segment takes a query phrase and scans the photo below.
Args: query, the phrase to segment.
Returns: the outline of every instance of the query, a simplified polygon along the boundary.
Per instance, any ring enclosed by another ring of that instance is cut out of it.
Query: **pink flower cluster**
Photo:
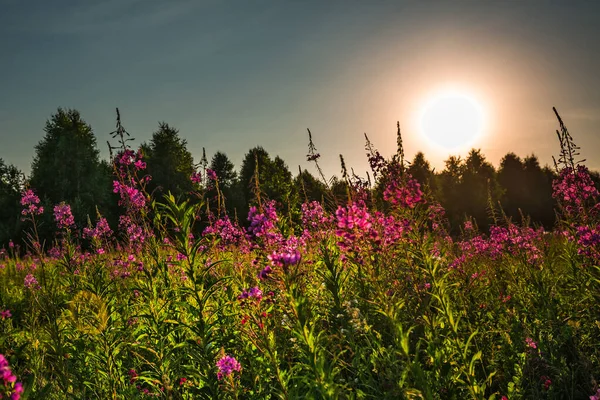
[[[583,165],[578,165],[575,171],[568,167],[562,170],[559,177],[553,181],[553,197],[559,200],[562,204],[568,216],[577,217],[577,214],[581,214],[585,209],[587,201],[593,201],[595,205],[593,211],[597,212],[598,203],[596,201],[600,195],[591,178],[588,169]]]
[[[205,228],[202,235],[215,235],[221,239],[220,246],[224,247],[228,245],[239,245],[244,236],[243,231],[236,225],[232,223],[228,216],[224,216],[216,221],[215,223]]]
[[[112,235],[112,231],[110,227],[106,218],[102,217],[97,222],[95,228],[83,228],[83,237],[91,239],[106,239]]]
[[[195,184],[199,184],[202,182],[202,178],[200,173],[195,171],[194,171],[190,177],[191,182]]]
[[[215,171],[211,169],[207,169],[206,172],[207,178],[213,181],[216,181],[217,179],[217,175]]]
[[[9,395],[8,399],[13,400],[19,400],[24,390],[22,383],[17,381],[16,375],[14,375],[11,369],[8,361],[3,354],[0,354],[0,377],[2,380],[4,389],[3,393]],[[3,396],[2,392],[0,392],[0,398],[4,397]],[[8,390],[8,393],[5,392]]]
[[[119,169],[118,171],[121,178],[126,178],[128,174],[128,170],[129,166],[133,165],[136,170],[144,170],[146,167],[146,163],[142,161],[143,155],[141,151],[135,152],[130,149],[128,149],[116,155],[116,163]]]
[[[44,207],[39,207],[40,199],[30,188],[22,193],[22,197],[20,201],[21,205],[25,207],[22,211],[22,215],[27,216],[41,215],[44,211]]]
[[[276,231],[276,223],[278,222],[278,218],[275,207],[275,201],[270,201],[265,205],[263,214],[254,206],[250,208],[248,215],[248,221],[250,221],[250,225],[247,229],[249,238],[254,239],[259,238],[263,238],[266,244],[268,244],[279,241],[281,239],[281,235]]]
[[[397,177],[392,177],[385,188],[383,195],[384,199],[394,205],[398,205],[405,208],[414,208],[419,203],[424,202],[423,193],[420,188],[420,184],[409,176],[405,176],[404,180]]]
[[[34,290],[38,290],[41,288],[37,280],[34,275],[30,274],[27,274],[24,279],[24,286],[29,289]]]
[[[54,207],[54,216],[58,227],[61,228],[68,229],[74,227],[75,224],[73,215],[72,214],[70,205],[66,204],[63,202]]]
[[[241,365],[235,358],[228,355],[226,355],[217,361],[216,365],[218,369],[217,376],[218,380],[222,380],[224,377],[228,377],[234,372],[241,372]]]
[[[258,301],[262,300],[263,296],[263,292],[257,287],[253,287],[251,288],[243,291],[237,298],[242,301],[247,300],[254,300]]]
[[[305,230],[314,231],[319,231],[325,228],[332,221],[331,217],[326,215],[321,204],[317,201],[313,201],[308,203],[303,203],[301,206],[302,218],[302,224]]]
[[[113,192],[120,194],[121,199],[118,204],[130,207],[138,210],[143,208],[146,204],[146,200],[142,192],[133,186],[129,186],[121,183],[118,181],[113,181]]]
[[[340,239],[338,245],[345,250],[352,246],[355,241],[362,237],[366,236],[372,227],[372,218],[365,205],[363,202],[358,202],[344,208],[342,207],[338,207],[336,214],[337,227],[336,234]]]
[[[134,222],[131,217],[125,215],[119,216],[119,227],[125,230],[127,234],[128,239],[131,246],[137,249],[141,248],[141,247],[151,233],[147,233],[142,226],[139,225]]]
[[[543,228],[535,229],[528,227],[521,227],[513,224],[507,227],[491,226],[489,238],[479,235],[474,237],[469,240],[458,243],[461,253],[453,262],[450,267],[457,268],[466,265],[469,261],[478,256],[487,256],[495,260],[507,255],[511,255],[517,257],[521,257],[530,264],[539,264],[543,253],[541,246],[544,232]]]

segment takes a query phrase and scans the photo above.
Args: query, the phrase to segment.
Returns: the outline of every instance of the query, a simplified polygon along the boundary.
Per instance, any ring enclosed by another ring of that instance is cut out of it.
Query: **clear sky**
[[[76,108],[93,128],[104,157],[109,132],[114,129],[115,107],[120,108],[125,126],[141,144],[164,121],[178,128],[198,161],[204,146],[209,156],[218,150],[226,152],[238,167],[246,151],[257,144],[285,159],[293,173],[301,165],[315,171],[306,160],[307,128],[311,129],[327,175],[339,174],[339,153],[358,173],[367,170],[363,132],[385,156],[395,152],[396,120],[401,123],[407,157],[421,150],[439,171],[449,154],[422,138],[418,116],[423,106],[439,89],[451,86],[467,93],[485,110],[486,122],[483,135],[473,143],[496,165],[506,152],[513,151],[522,156],[535,152],[545,165],[558,150],[552,106],[556,106],[592,169],[600,169],[600,1],[344,1],[64,0],[0,0],[0,158],[28,172],[37,142],[42,138],[45,121],[59,107]],[[450,153],[465,154],[467,147]]]

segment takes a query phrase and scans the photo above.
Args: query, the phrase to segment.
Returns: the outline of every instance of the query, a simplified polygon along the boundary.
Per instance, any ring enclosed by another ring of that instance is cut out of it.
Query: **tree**
[[[553,171],[548,168],[547,171],[541,168],[538,158],[533,154],[527,157],[523,160],[525,180],[525,192],[527,196],[524,201],[523,208],[524,213],[530,216],[533,222],[539,223],[549,229],[554,226],[556,214],[555,209],[557,205],[552,195],[553,191],[552,182],[555,177]]]
[[[246,154],[242,163],[240,175],[240,184],[247,208],[251,203],[258,204],[258,197],[260,193],[261,201],[270,200],[274,200],[284,207],[284,213],[290,211],[295,205],[297,201],[297,193],[293,184],[292,175],[284,161],[278,156],[273,160],[264,148],[258,146],[253,148]],[[256,178],[258,178],[258,188],[256,184]]]
[[[195,169],[192,155],[187,148],[187,141],[179,136],[179,131],[165,123],[160,121],[158,130],[154,132],[151,140],[149,144],[142,144],[141,149],[144,155],[147,166],[147,172],[152,178],[147,187],[148,190],[155,195],[171,193],[177,198],[186,195],[194,189],[190,178]]]
[[[237,173],[233,164],[225,153],[217,151],[212,158],[209,168],[213,170],[216,174],[219,181],[219,183],[222,188],[227,187],[231,187],[236,183],[237,179]]]
[[[72,207],[76,222],[81,226],[87,222],[87,215],[94,219],[97,205],[102,213],[107,209],[110,202],[110,193],[106,189],[109,185],[110,177],[100,160],[95,138],[91,126],[84,121],[77,110],[59,108],[46,123],[44,130],[46,135],[35,147],[36,152],[32,165],[30,184],[35,189],[42,200],[49,207],[62,201],[69,203]]]
[[[415,156],[413,160],[407,170],[413,178],[414,178],[423,186],[427,186],[431,187],[433,183],[433,172],[428,161],[426,160],[423,152],[418,152]]]
[[[328,196],[326,187],[324,183],[315,177],[308,171],[304,168],[294,179],[294,186],[300,190],[299,194],[302,201],[315,201],[322,202],[327,199]]]
[[[504,190],[504,194],[502,198],[501,203],[506,214],[514,220],[519,214],[519,208],[523,206],[525,198],[525,180],[524,165],[520,157],[511,152],[507,154],[502,158],[498,172],[498,181]]]
[[[10,239],[16,239],[19,232],[20,212],[20,195],[24,186],[24,178],[22,173],[13,165],[6,165],[3,159],[0,158],[0,248],[7,244]]]
[[[218,151],[213,155],[209,168],[215,172],[219,183],[220,190],[225,200],[225,208],[228,215],[233,216],[235,215],[238,209],[240,210],[244,208],[244,200],[238,182],[238,177],[234,165],[225,153]],[[216,190],[214,187],[208,191],[207,196],[212,202],[216,196]]]
[[[461,179],[463,165],[463,161],[460,157],[450,156],[445,162],[445,167],[443,171],[436,176],[436,197],[444,208],[453,231],[456,232],[463,219],[461,203],[461,194],[459,190]]]
[[[489,206],[495,207],[502,194],[502,190],[497,180],[495,169],[492,164],[487,161],[481,151],[472,149],[465,160],[462,171],[459,190],[462,195],[462,212],[475,218],[480,227],[487,229],[492,221],[489,217]]]

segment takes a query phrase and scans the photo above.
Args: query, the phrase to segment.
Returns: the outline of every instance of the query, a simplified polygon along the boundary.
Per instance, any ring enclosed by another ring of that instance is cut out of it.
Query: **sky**
[[[306,160],[309,127],[327,175],[340,174],[339,153],[360,176],[368,169],[364,148],[364,133],[385,157],[396,151],[396,121],[400,121],[407,158],[421,150],[439,172],[449,155],[466,155],[468,147],[447,151],[424,138],[419,119],[424,107],[440,90],[450,87],[473,98],[485,112],[484,132],[469,146],[480,149],[495,166],[509,150],[522,157],[535,152],[542,164],[550,164],[559,150],[555,130],[559,127],[551,107],[556,107],[591,168],[600,169],[600,10],[600,1],[358,1],[96,0],[0,0],[0,158],[29,173],[35,146],[43,137],[45,121],[60,107],[77,109],[92,127],[103,157],[109,156],[106,143],[115,123],[115,107],[120,108],[123,124],[139,144],[150,139],[161,120],[177,128],[198,162],[205,147],[209,157],[217,151],[225,151],[238,168],[247,150],[260,144],[273,156],[280,155],[295,174],[299,166],[317,172]]]

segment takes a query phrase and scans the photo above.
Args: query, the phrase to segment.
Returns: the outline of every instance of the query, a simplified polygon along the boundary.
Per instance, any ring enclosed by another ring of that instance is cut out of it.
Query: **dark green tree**
[[[549,168],[545,170],[540,166],[538,158],[534,155],[530,155],[525,158],[523,162],[524,166],[525,182],[524,190],[527,195],[523,205],[523,210],[525,214],[531,217],[532,222],[543,225],[546,229],[552,229],[554,225],[556,216],[555,209],[557,205],[552,196],[553,191],[552,186],[552,181],[556,176],[553,171]]]
[[[159,197],[170,192],[177,198],[184,196],[193,190],[193,186],[190,178],[194,170],[194,163],[192,155],[187,148],[187,141],[181,138],[178,130],[168,125],[167,123],[161,122],[158,130],[154,132],[151,140],[149,144],[144,143],[141,147],[147,166],[147,172],[152,178],[146,189],[155,196]]]
[[[36,152],[32,165],[30,184],[36,191],[49,210],[57,203],[64,201],[71,205],[76,222],[80,226],[86,223],[88,215],[94,220],[96,214],[96,206],[103,213],[107,210],[111,201],[110,192],[106,190],[110,184],[110,176],[106,167],[100,162],[96,141],[91,126],[84,121],[77,110],[59,108],[46,123],[45,130],[45,136],[35,147]]]
[[[292,174],[283,160],[278,156],[272,159],[264,148],[258,146],[253,148],[246,154],[242,163],[240,175],[240,186],[247,206],[259,203],[259,197],[261,203],[267,200],[275,200],[283,209],[283,213],[288,214],[295,206],[298,199],[298,194],[293,184]],[[247,212],[247,208],[243,211]]]
[[[221,188],[230,187],[236,184],[237,178],[237,173],[234,165],[225,153],[218,151],[213,155],[209,168],[212,169],[216,174],[218,178]]]
[[[240,186],[238,183],[238,177],[233,163],[225,153],[218,151],[214,155],[208,168],[214,171],[217,177],[220,189],[225,205],[225,209],[230,217],[234,217],[238,209],[243,209],[244,202],[243,195],[240,190]],[[216,187],[213,185],[207,194],[208,200],[214,203],[216,197]]]
[[[524,167],[523,160],[512,152],[507,154],[502,158],[498,172],[498,181],[504,190],[504,195],[502,196],[501,203],[505,213],[514,220],[519,217],[519,208],[524,206],[527,188],[526,187]]]
[[[310,201],[326,202],[329,198],[325,184],[320,180],[318,179],[305,169],[300,171],[298,175],[294,179],[294,185],[300,192],[299,194],[301,202]]]
[[[444,208],[451,227],[452,232],[455,233],[459,231],[459,227],[464,219],[462,212],[461,201],[464,194],[460,193],[460,186],[462,175],[463,165],[463,161],[460,157],[450,156],[445,162],[445,168],[440,174],[436,175],[436,187],[435,196]]]
[[[461,203],[461,213],[475,218],[480,228],[487,229],[493,221],[492,208],[497,209],[497,203],[500,199],[502,194],[502,189],[498,183],[495,169],[492,164],[487,161],[480,150],[472,149],[465,160],[462,170],[461,178],[458,190],[462,194]]]
[[[20,223],[20,196],[24,186],[24,176],[15,166],[5,164],[4,160],[0,158],[0,248],[4,247],[10,239],[18,240]]]
[[[409,166],[407,170],[410,175],[414,178],[424,187],[426,186],[431,188],[434,183],[433,176],[434,175],[429,162],[427,161],[423,152],[418,152],[413,159]]]

